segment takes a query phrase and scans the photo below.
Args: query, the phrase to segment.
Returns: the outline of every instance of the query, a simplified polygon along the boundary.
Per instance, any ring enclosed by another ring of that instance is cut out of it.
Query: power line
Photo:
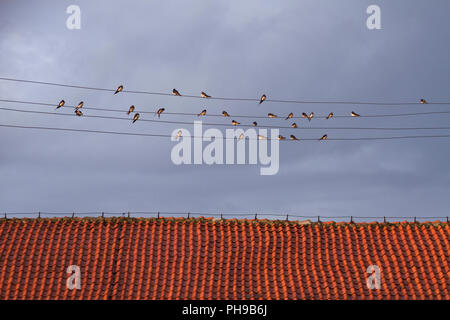
[[[290,100],[270,99],[266,99],[265,102],[287,103],[296,104],[325,104],[348,105],[363,105],[394,106],[417,105],[422,103],[418,101],[402,102],[380,102],[358,101],[317,101],[313,100],[309,101],[303,100]],[[115,92],[116,89],[105,88],[84,86],[59,83],[20,79],[12,78],[0,77],[0,80],[17,82],[37,84],[62,87],[90,90],[111,92]],[[201,96],[191,95],[186,95],[176,96],[170,93],[146,91],[126,90],[125,89],[121,92],[126,93],[154,95],[180,97],[203,99]],[[211,97],[205,99],[213,100],[243,101],[259,102],[261,98],[243,98],[221,97]],[[450,102],[427,102],[431,105],[445,105],[450,104]]]
[[[385,114],[365,115],[361,115],[357,118],[378,118],[395,117],[418,116],[432,115],[445,114],[450,114],[450,111],[431,111],[427,112],[402,113],[398,114]],[[49,103],[30,101],[17,100],[5,99],[0,99],[0,103],[1,102],[24,104],[44,106],[54,107],[58,104],[54,103]],[[100,107],[89,107],[83,106],[83,109],[88,110],[92,110],[110,112],[126,113],[127,110],[123,109],[115,109]],[[268,116],[246,115],[234,115],[234,114],[229,117],[238,118],[263,119],[268,119]],[[172,115],[193,116],[197,116],[197,113],[175,112],[169,112],[165,111],[163,115]],[[206,114],[205,117],[215,117],[224,118],[224,114]],[[333,118],[356,118],[350,115],[333,115]],[[313,119],[326,119],[328,115],[315,115]],[[155,114],[155,111],[140,111],[139,109],[139,113],[146,114]],[[303,120],[307,120],[302,117],[298,116],[298,117],[293,116],[290,120],[298,119]],[[69,105],[65,104],[62,108],[75,108],[75,105]],[[277,119],[284,119],[281,116]]]
[[[97,130],[83,129],[61,128],[52,127],[30,126],[16,125],[0,124],[0,127],[10,128],[33,129],[41,130],[64,131],[72,132],[91,133],[107,134],[122,135],[137,136],[154,137],[171,137],[171,135],[160,134],[138,133],[127,132],[107,131]],[[411,135],[409,136],[399,136],[377,137],[370,137],[348,138],[328,138],[327,141],[351,141],[374,140],[384,140],[407,139],[430,138],[450,138],[450,135],[428,135],[424,136],[418,135]],[[304,138],[297,140],[282,140],[288,142],[313,141],[320,140],[313,138]],[[195,136],[191,136],[191,138],[201,139],[205,137]],[[221,139],[237,139],[233,138],[221,137]],[[271,139],[267,138],[267,140],[279,140],[277,139]]]
[[[450,130],[450,127],[304,127],[298,126],[297,128],[269,125],[259,125],[256,127],[261,128],[286,129],[295,130],[366,130],[389,131],[400,131],[423,130]],[[51,112],[27,110],[0,107],[0,110],[7,111],[25,113],[48,115],[65,116],[78,117],[77,115],[70,113],[71,114],[65,113]],[[183,125],[192,125],[192,122],[182,121],[175,121],[147,119],[140,118],[138,121],[143,122],[147,122]],[[81,117],[90,118],[94,118],[116,120],[121,120],[132,121],[132,118],[122,117],[105,116],[95,115],[84,115]],[[240,124],[237,126],[231,124],[217,123],[202,123],[202,125],[209,126],[242,127],[255,127],[250,124]]]

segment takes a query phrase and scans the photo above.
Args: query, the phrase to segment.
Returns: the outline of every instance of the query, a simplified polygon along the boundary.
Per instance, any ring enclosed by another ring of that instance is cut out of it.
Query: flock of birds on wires
[[[137,112],[135,112],[135,106],[131,105],[126,113],[132,116],[131,122],[134,123],[140,119],[140,114]],[[78,116],[83,116],[83,112],[81,110],[85,102],[81,101],[75,108],[74,113]],[[302,112],[301,117],[309,121],[310,122],[314,117],[314,112],[310,112],[309,114]],[[155,113],[160,118],[166,108],[158,108]],[[123,91],[124,87],[125,86],[121,85],[115,90],[114,94],[117,94]],[[211,98],[211,96],[206,93],[202,91],[200,96],[205,99]],[[267,98],[266,94],[263,94],[259,100],[259,104],[262,104]],[[174,88],[171,93],[175,96],[182,96],[178,90]],[[206,116],[208,110],[204,109],[196,116]],[[294,113],[292,112],[287,115],[285,120],[294,119]],[[61,100],[58,105],[56,109],[62,108],[65,104],[65,100]],[[359,117],[361,115],[351,110],[350,117]],[[230,123],[234,126],[239,126],[241,123],[233,119]],[[301,140],[291,133],[290,140],[298,141]],[[272,113],[268,113],[268,118],[278,118],[280,117]],[[327,139],[329,135],[325,134],[317,140],[322,141]],[[325,118],[328,120],[334,116],[334,112],[330,112]],[[225,110],[221,112],[224,117],[230,117],[230,114]],[[285,136],[279,135],[277,140],[286,140]],[[421,98],[420,103],[423,104],[427,104],[427,100]],[[298,128],[298,126],[294,121],[291,125],[292,128]],[[258,122],[254,121],[251,123],[254,127],[258,126]],[[180,130],[176,136],[177,140],[182,134]],[[258,138],[261,139],[265,139],[264,136],[259,135]],[[244,138],[242,134],[239,138],[240,139]]]
[[[224,110],[220,113],[209,112],[205,106],[199,113],[190,112],[171,112],[162,107],[156,107],[154,111],[143,110],[132,105],[126,108],[104,108],[88,106],[82,101],[77,104],[69,105],[63,98],[56,106],[56,110],[52,112],[19,109],[7,107],[0,107],[0,110],[25,113],[68,116],[74,115],[57,110],[63,108],[73,108],[75,116],[79,117],[109,119],[129,121],[133,124],[139,121],[184,125],[192,124],[186,121],[176,121],[161,119],[167,116],[175,115],[199,117],[216,117],[224,119],[228,119],[229,123],[203,123],[208,126],[230,126],[284,129],[290,130],[294,129],[331,130],[375,130],[379,131],[443,130],[450,130],[450,126],[426,127],[369,127],[365,126],[355,127],[321,127],[302,125],[298,121],[307,120],[309,124],[314,119],[322,119],[329,122],[333,118],[366,118],[418,116],[444,114],[450,114],[450,110],[436,111],[426,110],[422,112],[417,112],[381,114],[361,114],[349,110],[343,114],[336,114],[332,112],[317,115],[312,112],[299,112],[294,117],[294,111],[281,116],[278,112],[265,115],[248,115],[230,113]],[[265,94],[257,98],[237,98],[212,96],[203,91],[198,95],[181,94],[175,87],[171,92],[161,92],[126,90],[122,84],[115,89],[95,87],[21,79],[0,77],[0,80],[79,89],[110,92],[115,95],[122,93],[141,94],[203,99],[218,100],[247,101],[260,105],[266,101],[270,102],[294,104],[328,104],[351,105],[396,106],[421,105],[443,105],[448,106],[450,102],[428,102],[424,98],[413,101],[393,102],[359,101],[331,101],[279,100],[270,98]],[[430,135],[416,135],[365,137],[330,137],[326,134],[309,137],[298,138],[293,134],[269,138],[261,135],[254,137],[260,140],[313,141],[334,140],[379,140],[429,138],[450,138],[449,134],[436,134]],[[1,127],[81,132],[159,137],[172,137],[168,134],[154,133],[106,131],[94,129],[61,128],[8,124],[0,124]],[[47,103],[35,101],[25,101],[6,99],[0,99],[0,102],[47,106],[54,107],[54,102]],[[121,117],[84,113],[85,110],[93,110],[111,112],[126,113],[127,117]],[[256,120],[274,118],[283,121],[289,121],[287,125],[277,125],[257,122]],[[147,119],[144,114],[152,114],[159,119]],[[184,134],[180,129],[174,138],[178,139]],[[239,118],[246,118],[251,120],[240,123]],[[244,139],[245,135],[241,134],[238,139]]]

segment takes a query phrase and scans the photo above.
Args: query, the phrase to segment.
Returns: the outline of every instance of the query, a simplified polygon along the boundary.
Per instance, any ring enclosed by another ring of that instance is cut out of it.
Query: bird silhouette
[[[297,124],[296,123],[292,123],[291,126],[293,128],[298,128]]]
[[[257,122],[255,120],[253,123],[253,126],[257,126]]]
[[[319,140],[319,141],[324,140],[328,139],[327,138],[327,134],[323,135]]]
[[[158,109],[156,113],[157,113],[159,119],[160,117],[160,115],[164,112],[165,108],[162,108]]]
[[[278,140],[285,140],[285,137],[281,135],[279,135],[278,138]]]
[[[260,104],[266,100],[266,96],[267,95],[263,94],[260,99],[259,105]]]
[[[178,91],[178,90],[174,88],[172,92],[173,94],[173,95],[177,96],[181,96],[181,95]]]
[[[232,120],[232,125],[236,126],[240,124],[241,123],[234,120]]]
[[[178,139],[182,134],[182,130],[179,130],[176,135],[175,139]]]
[[[333,112],[330,112],[328,116],[327,115],[326,119],[329,119],[333,117],[334,116]]]
[[[289,114],[285,119],[286,120],[293,118],[293,113],[292,112],[290,113]]]
[[[308,115],[308,120],[311,121],[311,120],[314,116],[314,112],[311,112],[309,116]]]
[[[206,109],[202,110],[198,115],[199,116],[205,116],[207,111]]]
[[[359,117],[360,115],[352,111],[351,114],[352,117]]]
[[[229,117],[230,115],[225,111],[222,112],[222,113],[225,117]]]
[[[302,118],[308,119],[308,115],[304,112],[302,114]]]
[[[140,116],[139,113],[136,113],[133,118],[132,124],[133,123],[134,123],[138,120]]]
[[[64,106],[65,102],[64,100],[61,100],[56,108],[57,109],[62,108],[60,107]]]
[[[202,91],[201,93],[201,97],[204,98],[210,98],[211,96]]]
[[[132,104],[129,108],[128,112],[127,113],[129,116],[133,111],[134,113],[135,108],[134,104],[133,106]]]
[[[116,94],[122,91],[123,91],[123,85],[120,85],[116,90],[114,94]]]
[[[291,140],[298,140],[295,136],[291,134],[290,137]]]
[[[82,100],[77,106],[76,109],[77,110],[83,107],[84,103]]]
[[[427,104],[428,103],[425,99],[421,99],[420,102],[422,104]]]
[[[277,116],[271,113],[268,113],[268,117],[271,118],[277,118]]]
[[[73,112],[78,116],[82,116],[84,114],[79,110],[77,109]]]

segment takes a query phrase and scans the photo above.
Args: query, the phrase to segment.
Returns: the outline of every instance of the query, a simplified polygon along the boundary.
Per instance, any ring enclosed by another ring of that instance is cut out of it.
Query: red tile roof
[[[74,219],[0,219],[0,299],[446,299],[450,299],[449,243],[450,228],[448,223],[344,224],[300,224],[292,222],[247,221],[200,219]],[[69,290],[65,284],[70,275],[66,271],[70,265],[78,265],[81,271],[81,290]],[[368,289],[366,282],[368,276],[367,269],[370,265],[377,265],[381,272],[381,289]]]

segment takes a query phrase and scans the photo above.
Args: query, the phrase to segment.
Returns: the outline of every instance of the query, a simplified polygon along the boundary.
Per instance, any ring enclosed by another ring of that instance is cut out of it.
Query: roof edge
[[[189,223],[194,223],[199,222],[203,223],[226,224],[232,224],[236,223],[241,224],[258,224],[281,225],[309,225],[332,226],[381,226],[404,225],[448,225],[449,221],[439,221],[441,220],[419,222],[403,221],[379,222],[378,221],[366,222],[347,222],[325,221],[297,220],[283,220],[261,219],[225,219],[200,216],[202,217],[185,218],[187,217],[101,217],[53,217],[19,218],[15,217],[5,218],[0,218],[0,223],[12,222],[49,221],[47,222],[70,221],[80,221],[117,222],[159,221],[162,222]]]

